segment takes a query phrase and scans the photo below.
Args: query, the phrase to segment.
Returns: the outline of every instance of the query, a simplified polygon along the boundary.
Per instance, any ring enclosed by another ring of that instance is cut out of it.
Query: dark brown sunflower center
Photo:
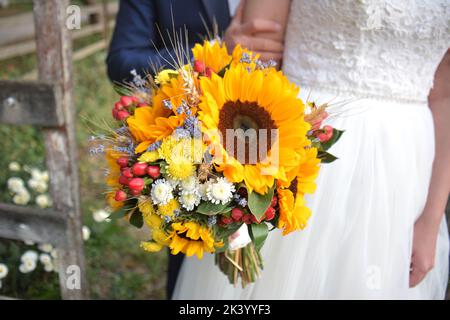
[[[294,199],[296,199],[297,192],[298,186],[298,180],[296,176],[292,181],[288,189],[293,193]]]
[[[222,143],[229,154],[236,158],[239,162],[247,164],[254,164],[265,159],[269,151],[276,139],[277,128],[269,113],[255,102],[243,102],[239,101],[233,102],[230,101],[225,103],[220,112],[218,128],[221,134]]]

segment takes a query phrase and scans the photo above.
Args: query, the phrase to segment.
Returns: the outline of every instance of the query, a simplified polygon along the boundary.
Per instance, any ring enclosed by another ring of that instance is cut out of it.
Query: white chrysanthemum
[[[8,179],[7,184],[8,188],[11,192],[16,193],[22,192],[25,188],[24,183],[22,179],[17,177],[12,177]]]
[[[52,263],[52,259],[50,255],[46,253],[42,253],[44,254],[40,254],[39,259],[40,262],[44,265],[51,263]]]
[[[201,196],[197,190],[195,190],[191,192],[187,191],[182,191],[178,199],[183,208],[184,208],[188,211],[192,211],[193,210],[195,206],[199,205],[199,204],[201,200]]]
[[[227,179],[223,177],[217,179],[216,182],[210,184],[207,188],[207,194],[208,200],[215,204],[219,204],[220,203],[224,204],[228,202],[232,199],[235,189],[234,185],[226,180]]]
[[[102,209],[100,209],[93,212],[93,217],[94,221],[99,222],[97,223],[106,222],[110,222],[111,220],[107,218],[111,215],[109,211]]]
[[[40,250],[44,252],[49,253],[53,250],[53,246],[51,244],[45,243],[47,244],[41,244],[38,246],[39,250]]]
[[[0,280],[6,277],[7,276],[9,271],[7,265],[0,263]]]
[[[89,228],[87,226],[83,226],[82,228],[83,240],[85,241],[89,240],[91,232]]]
[[[36,251],[32,250],[27,250],[21,257],[21,261],[24,262],[28,260],[38,261],[39,255]]]
[[[169,177],[167,177],[166,180],[172,187],[174,189],[179,185],[180,181]]]
[[[164,179],[158,179],[152,184],[151,195],[151,196],[153,203],[157,205],[162,204],[167,204],[172,198],[173,200],[173,188],[171,184],[167,181]]]
[[[199,184],[198,189],[200,195],[202,200],[205,201],[209,201],[207,194],[207,190],[209,186],[212,183],[209,181],[206,182],[202,184]]]
[[[180,187],[182,191],[193,192],[197,190],[199,185],[199,182],[196,176],[194,175],[185,179],[180,182]]]
[[[18,205],[24,205],[28,204],[31,199],[31,196],[29,192],[25,189],[22,190],[13,197],[13,202]]]
[[[16,172],[21,170],[21,168],[20,164],[14,161],[14,162],[9,163],[9,167],[8,165],[10,171],[16,171]]]
[[[42,195],[38,195],[35,200],[36,204],[41,208],[46,208],[50,206],[51,202],[49,196],[45,194],[40,194]]]
[[[19,267],[19,271],[22,273],[28,273],[34,271],[36,268],[36,260],[33,260],[29,259],[24,261],[23,261],[21,265]]]

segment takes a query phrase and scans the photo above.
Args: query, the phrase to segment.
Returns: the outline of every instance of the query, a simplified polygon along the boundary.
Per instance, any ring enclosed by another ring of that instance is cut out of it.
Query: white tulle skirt
[[[435,267],[415,289],[408,287],[413,227],[425,204],[434,156],[434,131],[431,113],[427,105],[372,99],[360,99],[344,105],[332,108],[328,123],[345,131],[343,137],[330,151],[339,158],[335,163],[323,165],[317,181],[317,191],[306,200],[313,213],[306,230],[283,237],[278,230],[271,232],[262,251],[265,267],[259,280],[245,289],[233,287],[215,265],[213,255],[206,255],[202,261],[192,258],[185,259],[179,276],[174,295],[176,299],[444,299],[448,281],[449,237],[445,217],[442,222],[437,246]],[[333,94],[316,91],[312,96],[321,98],[319,102],[346,100]],[[304,89],[302,95],[309,91]]]

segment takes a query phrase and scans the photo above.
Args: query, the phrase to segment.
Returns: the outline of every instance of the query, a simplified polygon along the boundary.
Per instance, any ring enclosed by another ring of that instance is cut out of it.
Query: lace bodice
[[[371,96],[425,102],[432,86],[435,70],[450,45],[450,0],[360,0],[356,1],[344,0],[292,0],[290,15],[287,28],[284,61],[284,70],[289,77],[301,85],[306,85],[312,88],[328,89],[334,92],[341,93],[348,91],[364,96]]]

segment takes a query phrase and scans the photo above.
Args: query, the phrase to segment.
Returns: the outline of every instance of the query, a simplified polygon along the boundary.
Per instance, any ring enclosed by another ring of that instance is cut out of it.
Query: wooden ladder
[[[63,299],[86,299],[88,295],[83,248],[82,229],[79,195],[78,169],[76,155],[75,116],[75,107],[73,99],[72,66],[72,46],[69,31],[66,27],[66,10],[69,5],[69,0],[34,0],[33,8],[39,77],[39,81],[0,81],[0,123],[19,125],[34,125],[42,128],[45,142],[46,163],[50,178],[50,192],[53,203],[52,210],[45,210],[0,203],[0,237],[19,240],[53,244],[58,250],[59,272],[61,295]]]

